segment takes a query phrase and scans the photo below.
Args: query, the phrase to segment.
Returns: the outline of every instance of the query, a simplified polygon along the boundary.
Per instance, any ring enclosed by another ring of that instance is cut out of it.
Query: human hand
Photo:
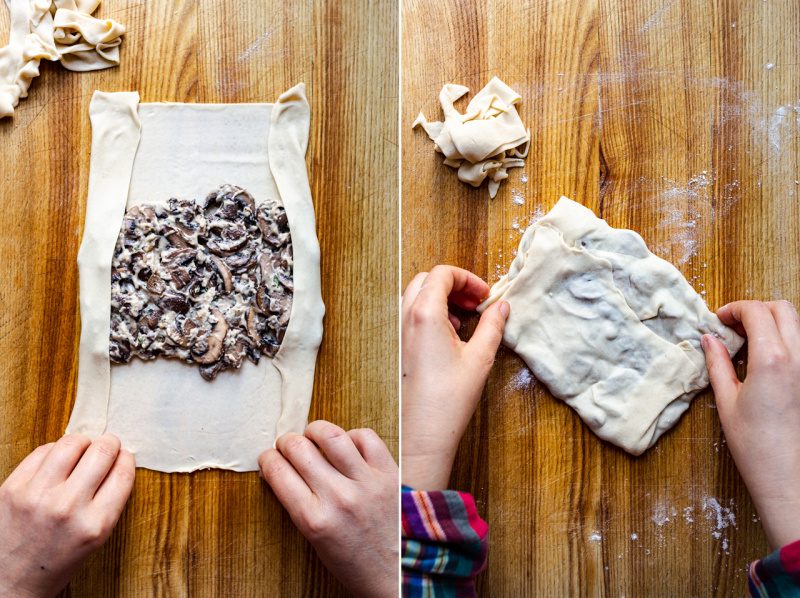
[[[800,319],[794,307],[786,301],[763,303],[756,301],[739,301],[724,306],[717,313],[722,322],[733,327],[748,340],[749,354],[746,377],[743,383],[738,380],[728,353],[720,341],[709,334],[702,339],[712,386],[716,396],[717,408],[730,451],[758,510],[770,545],[775,549],[800,539],[800,450]]]
[[[389,597],[398,595],[399,581],[399,483],[398,468],[387,448],[374,431],[367,429],[358,429],[347,432],[334,424],[319,420],[308,425],[303,435],[288,433],[278,438],[275,449],[269,449],[260,455],[258,460],[262,476],[269,484],[299,530],[313,545],[325,566],[357,597]]]
[[[482,315],[472,338],[466,344],[457,336],[461,323],[448,309],[448,301],[468,311],[473,311],[490,292],[488,285],[474,274],[453,266],[436,266],[428,273],[418,274],[407,287],[401,302],[402,444],[403,483],[418,490],[441,490],[447,488],[456,450],[477,405],[500,343],[509,309],[508,303],[501,301],[489,307]]]
[[[131,492],[135,474],[135,460],[130,452],[120,449],[120,442],[114,435],[104,435],[93,443],[83,434],[70,434],[53,443],[38,447],[13,471],[0,488],[0,595],[7,597],[43,597],[54,596],[65,587],[82,562],[105,542],[118,520]]]

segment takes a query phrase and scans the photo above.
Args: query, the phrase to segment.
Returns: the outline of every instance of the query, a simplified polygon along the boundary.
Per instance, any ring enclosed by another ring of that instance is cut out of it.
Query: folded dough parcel
[[[502,342],[517,352],[553,395],[573,407],[596,434],[637,456],[654,445],[658,438],[673,426],[698,392],[708,385],[709,380],[700,341],[703,334],[714,334],[733,356],[745,342],[734,330],[722,324],[674,266],[649,252],[642,238],[632,230],[614,229],[586,208],[563,196],[551,211],[526,231],[508,274],[492,287],[489,298],[477,308],[481,312],[499,299],[509,302],[511,309]]]
[[[94,93],[89,110],[92,127],[92,149],[85,226],[79,254],[81,332],[77,396],[67,432],[83,432],[94,439],[105,432],[119,435],[123,446],[135,454],[138,466],[161,471],[189,471],[213,467],[244,471],[258,470],[257,458],[283,432],[304,430],[310,405],[317,352],[321,341],[324,310],[320,291],[319,246],[305,160],[311,113],[302,82],[282,95],[275,104],[139,104],[138,93]],[[292,239],[294,301],[283,341],[274,358],[262,357],[257,365],[245,360],[239,369],[224,371],[211,383],[198,376],[196,365],[170,358],[110,365],[109,340],[111,317],[111,264],[126,209],[172,198],[197,201],[222,183],[233,183],[250,191],[258,204],[270,198],[279,199],[285,208]]]

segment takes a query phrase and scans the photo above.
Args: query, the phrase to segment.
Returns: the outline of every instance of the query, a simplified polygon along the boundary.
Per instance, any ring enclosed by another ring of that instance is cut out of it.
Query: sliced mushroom
[[[161,295],[166,288],[166,284],[161,278],[156,275],[151,275],[147,282],[146,287],[148,291],[157,295]]]
[[[222,313],[217,309],[212,309],[211,314],[216,320],[208,336],[205,340],[207,344],[207,350],[201,355],[194,356],[195,361],[202,364],[209,364],[217,360],[221,356],[228,327],[227,323]]]
[[[256,365],[258,365],[260,358],[261,353],[258,347],[251,344],[247,344],[245,349],[246,355],[250,361]]]
[[[180,267],[170,270],[170,275],[173,282],[174,282],[177,289],[182,289],[187,285],[191,278],[191,275],[188,269]]]
[[[126,363],[130,361],[131,355],[130,345],[124,341],[113,339],[110,342],[109,356],[111,360],[116,363]]]
[[[127,237],[135,238],[147,234],[152,231],[155,218],[155,212],[148,206],[136,206],[128,211],[125,216],[123,222],[123,229]]]
[[[284,241],[276,223],[269,218],[269,215],[265,204],[261,204],[258,208],[256,213],[258,226],[262,234],[265,241],[274,246],[278,247],[282,245]]]
[[[197,250],[187,247],[177,248],[169,249],[161,253],[161,262],[167,268],[183,265],[195,258],[197,254]]]
[[[277,353],[281,346],[272,339],[266,339],[264,344],[263,351],[266,355],[270,357],[274,357]]]
[[[144,320],[149,328],[153,330],[157,329],[161,319],[163,312],[157,309],[155,309],[147,314],[144,318]]]
[[[262,338],[259,329],[259,324],[258,317],[254,308],[251,306],[248,313],[247,322],[247,330],[251,338],[256,345],[258,345],[262,342]]]
[[[288,322],[292,306],[292,294],[285,294],[283,295],[271,296],[269,302],[269,308],[271,312],[279,315],[279,324],[284,327]]]
[[[275,220],[278,225],[280,229],[286,228],[288,224],[288,219],[284,208],[280,208],[279,213]]]
[[[256,303],[260,311],[265,314],[269,314],[269,306],[270,296],[267,287],[262,285],[257,289],[256,294]]]
[[[293,276],[288,276],[281,271],[278,271],[278,279],[281,284],[286,288],[293,291]]]
[[[214,239],[209,239],[207,245],[212,252],[220,256],[226,257],[230,256],[244,248],[248,241],[247,232],[241,224],[237,224],[233,226],[224,227],[220,235],[221,239],[218,241]]]
[[[184,237],[182,233],[176,229],[171,229],[173,230],[166,235],[166,239],[174,246],[179,248],[183,248],[187,247],[187,241]]]
[[[209,257],[212,264],[213,264],[223,283],[225,294],[229,294],[232,290],[232,276],[230,271],[223,261],[219,258],[213,255]]]
[[[166,333],[169,338],[178,345],[187,349],[190,346],[191,340],[184,331],[179,318],[175,317],[166,328]]]
[[[200,368],[200,373],[202,377],[208,381],[214,380],[218,372],[224,369],[225,364],[221,360],[213,363],[209,365],[202,365]]]
[[[254,247],[250,246],[245,248],[244,250],[225,259],[225,263],[233,270],[242,270],[254,265],[255,261],[256,251]]]
[[[112,283],[120,280],[129,279],[133,276],[129,268],[125,264],[113,269],[111,277]]]
[[[235,197],[242,207],[248,207],[250,211],[249,210],[249,215],[255,215],[256,209],[254,198],[245,190],[237,187],[238,191],[235,196]]]
[[[139,271],[136,276],[140,281],[147,282],[152,274],[151,269],[147,266],[143,266]]]
[[[163,295],[159,303],[160,307],[166,311],[173,311],[177,313],[185,315],[189,310],[190,306],[185,296],[170,289],[167,289]]]
[[[224,354],[224,362],[231,366],[238,369],[241,365],[242,361],[245,356],[246,348],[244,337],[240,336],[236,341]]]

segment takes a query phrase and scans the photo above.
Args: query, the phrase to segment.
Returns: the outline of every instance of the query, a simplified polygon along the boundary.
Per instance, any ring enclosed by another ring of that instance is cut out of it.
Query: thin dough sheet
[[[86,222],[79,258],[82,325],[77,398],[67,432],[83,432],[94,438],[105,432],[116,434],[136,457],[138,466],[161,471],[188,471],[212,467],[244,471],[258,470],[257,458],[282,432],[304,430],[310,403],[317,350],[321,340],[323,314],[319,276],[319,250],[304,157],[308,138],[309,110],[302,83],[282,96],[276,104],[138,104],[138,94],[95,94],[89,109],[94,133]],[[257,366],[246,360],[239,370],[226,370],[210,383],[200,376],[197,367],[171,358],[111,365],[108,356],[110,305],[110,272],[114,246],[125,211],[134,205],[164,203],[171,197],[200,200],[224,182],[247,188],[259,204],[268,198],[280,198],[287,212],[294,250],[294,303],[286,336],[274,360],[263,355]]]
[[[710,383],[700,342],[703,333],[717,336],[733,356],[744,342],[731,328],[724,326],[674,266],[650,253],[641,237],[633,231],[613,228],[582,206],[563,196],[550,213],[526,230],[509,273],[492,287],[489,298],[477,308],[481,312],[498,300],[507,301],[511,307],[502,342],[517,352],[553,395],[573,407],[596,434],[637,456],[653,445],[661,435],[675,424],[696,394]]]

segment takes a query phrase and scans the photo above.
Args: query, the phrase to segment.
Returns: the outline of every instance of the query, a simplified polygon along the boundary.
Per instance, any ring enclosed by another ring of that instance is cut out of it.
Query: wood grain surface
[[[0,121],[0,209],[5,225],[0,241],[0,480],[37,445],[56,440],[63,434],[74,400],[79,329],[76,257],[82,233],[91,141],[88,107],[92,91],[139,91],[142,102],[270,102],[297,82],[305,81],[313,113],[307,159],[321,247],[323,297],[327,310],[310,419],[324,418],[345,428],[372,427],[397,455],[398,435],[397,351],[398,205],[397,195],[398,15],[397,2],[361,0],[214,1],[210,0],[106,0],[96,16],[113,18],[127,26],[120,67],[94,73],[72,73],[47,62],[13,119]],[[139,469],[131,499],[112,538],[79,570],[65,596],[343,596],[347,593],[325,569],[265,483],[254,473],[206,471],[189,474],[165,474]],[[0,43],[7,41],[8,14],[0,8]]]
[[[461,266],[492,282],[507,271],[523,229],[551,208],[562,194],[583,203],[615,226],[637,230],[656,254],[674,263],[714,309],[737,298],[800,300],[798,277],[800,78],[796,64],[800,32],[800,4],[786,1],[664,0],[452,0],[440,3],[401,0],[402,283],[441,262]],[[570,408],[553,398],[512,351],[502,348],[458,455],[451,486],[473,493],[491,531],[488,568],[477,580],[481,596],[745,596],[747,564],[769,550],[750,498],[727,449],[710,389],[700,394],[675,428],[638,459],[597,438]],[[409,127],[421,108],[430,121],[442,118],[437,98],[443,83],[460,83],[476,92],[496,75],[522,95],[519,112],[532,131],[531,152],[523,169],[514,169],[492,202],[485,187],[474,189],[457,181],[456,172],[445,166],[425,134]],[[739,376],[745,373],[746,355],[737,357]],[[472,317],[461,336],[468,337],[477,321]]]

